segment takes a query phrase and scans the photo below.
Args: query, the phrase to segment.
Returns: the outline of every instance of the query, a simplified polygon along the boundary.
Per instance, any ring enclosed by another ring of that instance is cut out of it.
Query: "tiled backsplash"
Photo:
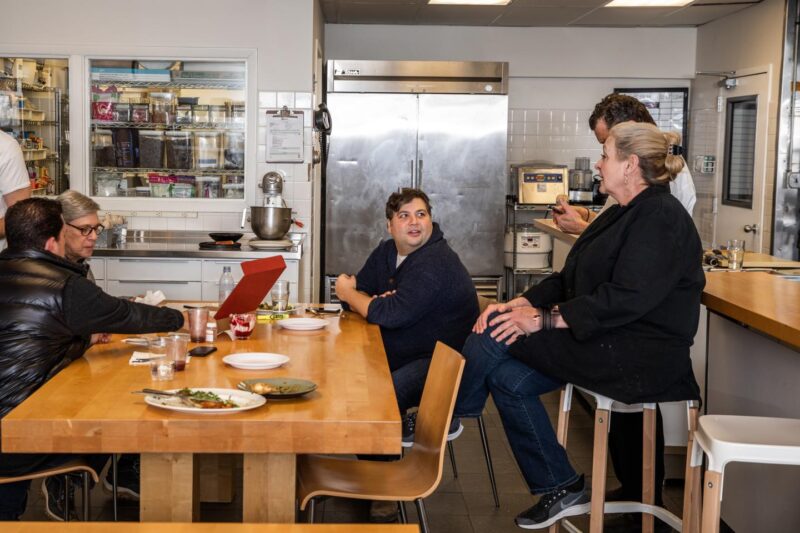
[[[589,157],[593,165],[601,155],[602,149],[588,125],[588,119],[593,109],[509,109],[508,145],[508,159],[509,164],[538,160],[567,165],[572,168],[577,157]]]

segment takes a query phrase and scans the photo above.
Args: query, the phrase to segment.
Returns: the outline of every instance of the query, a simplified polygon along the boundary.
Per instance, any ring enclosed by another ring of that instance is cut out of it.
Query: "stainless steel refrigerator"
[[[356,273],[377,244],[388,237],[384,212],[385,202],[391,193],[405,187],[419,187],[430,196],[434,221],[439,223],[449,244],[458,254],[473,277],[499,278],[503,272],[504,209],[507,180],[506,158],[508,113],[506,63],[329,61],[327,103],[333,121],[324,180],[324,249],[325,297],[330,298],[331,282],[340,273]]]

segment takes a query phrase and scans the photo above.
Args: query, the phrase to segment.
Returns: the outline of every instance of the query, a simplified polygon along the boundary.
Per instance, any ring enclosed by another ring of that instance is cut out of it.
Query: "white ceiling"
[[[697,0],[688,6],[680,8],[603,8],[609,0],[513,0],[506,6],[470,6],[428,5],[426,0],[320,0],[326,23],[338,24],[452,25],[509,27],[574,26],[632,27],[645,26],[663,27],[672,26],[699,26],[761,2],[763,0]]]

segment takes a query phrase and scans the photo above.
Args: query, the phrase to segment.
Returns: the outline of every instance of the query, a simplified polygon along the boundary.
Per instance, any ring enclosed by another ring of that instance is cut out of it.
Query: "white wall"
[[[499,28],[435,26],[326,25],[326,58],[334,59],[508,61],[509,65],[509,164],[529,160],[544,160],[573,166],[575,157],[586,156],[595,161],[602,152],[588,125],[588,118],[595,104],[605,95],[618,88],[688,87],[694,72],[696,30],[692,28]]]
[[[770,253],[769,245],[772,231],[774,186],[776,181],[775,172],[778,100],[779,96],[783,46],[785,0],[765,0],[760,3],[698,28],[696,60],[697,71],[740,71],[745,69],[772,66],[771,95],[771,105],[768,111],[767,176],[764,198],[763,252]],[[716,174],[705,179],[695,180],[699,199],[695,209],[695,219],[705,243],[710,244],[713,234],[714,217],[711,211],[714,194],[715,180],[721,179],[722,167],[720,163],[723,154],[717,154],[717,144],[723,132],[718,131],[718,115],[716,111],[716,97],[720,94],[716,84],[720,78],[699,75],[692,84],[690,119],[696,133],[691,139],[689,154],[715,155],[718,161]]]

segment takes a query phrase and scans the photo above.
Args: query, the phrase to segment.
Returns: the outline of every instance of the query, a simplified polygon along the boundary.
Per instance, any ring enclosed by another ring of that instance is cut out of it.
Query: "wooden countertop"
[[[781,276],[762,272],[735,272],[720,271],[706,273],[706,286],[701,300],[710,310],[726,316],[773,337],[795,348],[800,350],[800,281],[792,281]]]
[[[556,225],[554,220],[550,219],[536,219],[532,222],[536,228],[570,245],[574,244],[580,235],[567,233],[559,229]]]

